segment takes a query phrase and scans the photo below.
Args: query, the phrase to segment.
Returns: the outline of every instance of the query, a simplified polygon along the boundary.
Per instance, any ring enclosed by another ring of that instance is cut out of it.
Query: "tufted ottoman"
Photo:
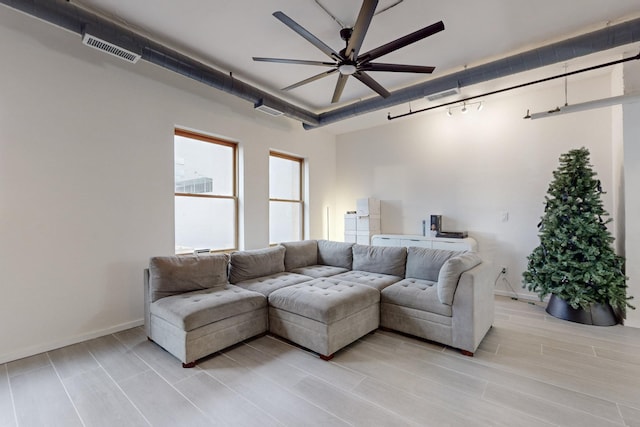
[[[379,324],[379,307],[380,293],[375,289],[359,284],[331,278],[318,278],[307,282],[279,289],[269,294],[269,331],[318,353],[322,359],[327,360],[333,358],[333,353],[377,328]]]

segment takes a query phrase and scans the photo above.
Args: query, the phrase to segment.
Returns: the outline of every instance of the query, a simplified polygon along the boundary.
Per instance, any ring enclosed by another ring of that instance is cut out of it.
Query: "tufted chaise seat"
[[[261,294],[228,284],[227,278],[228,255],[216,255],[151,257],[149,269],[145,270],[145,329],[148,337],[183,362],[183,366],[188,367],[194,366],[196,360],[234,344],[267,331],[267,299]]]

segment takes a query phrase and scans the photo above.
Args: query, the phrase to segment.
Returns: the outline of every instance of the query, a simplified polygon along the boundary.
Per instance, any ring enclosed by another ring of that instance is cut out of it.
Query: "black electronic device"
[[[440,232],[442,229],[442,215],[431,215],[430,218],[430,229],[431,231]]]
[[[468,237],[468,232],[464,231],[459,232],[447,231],[441,231],[436,234],[436,237],[447,238],[458,238],[460,239]]]

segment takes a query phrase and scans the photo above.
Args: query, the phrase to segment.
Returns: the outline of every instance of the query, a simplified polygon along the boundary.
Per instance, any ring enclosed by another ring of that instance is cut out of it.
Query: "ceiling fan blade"
[[[396,50],[418,41],[441,31],[445,29],[443,22],[440,21],[436,23],[421,29],[371,50],[363,54],[358,57],[358,62],[367,62],[392,52]]]
[[[377,71],[398,72],[421,73],[432,73],[435,69],[435,67],[429,66],[410,65],[398,64],[376,63],[365,63],[360,66],[360,69],[364,71]]]
[[[277,11],[273,13],[274,18],[275,17],[312,44],[328,56],[334,59],[339,60],[341,59],[339,54],[330,47],[320,40],[281,11]]]
[[[348,75],[346,75],[340,74],[337,82],[331,102],[331,103],[335,103],[338,102],[341,96],[347,81],[348,77]]]
[[[384,98],[388,98],[391,94],[383,87],[367,74],[363,72],[357,72],[352,75],[374,91]]]
[[[345,56],[353,60],[356,58],[364,40],[365,36],[375,12],[379,0],[364,0],[345,51]]]
[[[323,66],[336,66],[336,63],[332,62],[327,62],[307,60],[288,59],[280,58],[255,57],[254,57],[253,58],[254,61],[263,62],[281,63],[294,64],[306,65]]]
[[[284,88],[281,90],[287,91],[293,89],[320,79],[328,76],[333,73],[337,71],[337,69],[332,69],[319,74],[313,76]]]

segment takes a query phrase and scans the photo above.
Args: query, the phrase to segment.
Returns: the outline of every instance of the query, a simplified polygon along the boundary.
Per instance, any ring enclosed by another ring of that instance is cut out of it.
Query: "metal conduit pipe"
[[[374,97],[325,112],[319,115],[296,106],[228,75],[159,44],[149,39],[75,6],[64,0],[0,0],[0,3],[79,34],[88,26],[97,31],[108,41],[140,53],[145,60],[256,104],[262,99],[265,103],[283,112],[286,116],[301,121],[305,129],[311,129],[349,118],[408,102],[455,87],[463,87],[565,61],[582,56],[640,41],[640,18],[632,20],[478,66],[395,91],[389,98]]]
[[[262,100],[266,104],[282,112],[287,116],[312,126],[320,125],[317,114],[310,112],[271,95],[244,82],[142,36],[63,0],[0,0],[0,3],[75,33],[82,35],[86,28],[91,34],[95,33],[106,41],[130,50],[141,55],[142,59],[225,92],[232,94],[255,104]]]
[[[372,98],[322,113],[319,117],[320,126],[327,125],[338,121],[423,98],[430,94],[436,93],[456,87],[463,87],[562,62],[582,56],[640,41],[640,18],[632,20],[525,52],[468,69],[395,91],[387,99],[379,97]],[[314,125],[302,124],[307,129],[312,129]]]

